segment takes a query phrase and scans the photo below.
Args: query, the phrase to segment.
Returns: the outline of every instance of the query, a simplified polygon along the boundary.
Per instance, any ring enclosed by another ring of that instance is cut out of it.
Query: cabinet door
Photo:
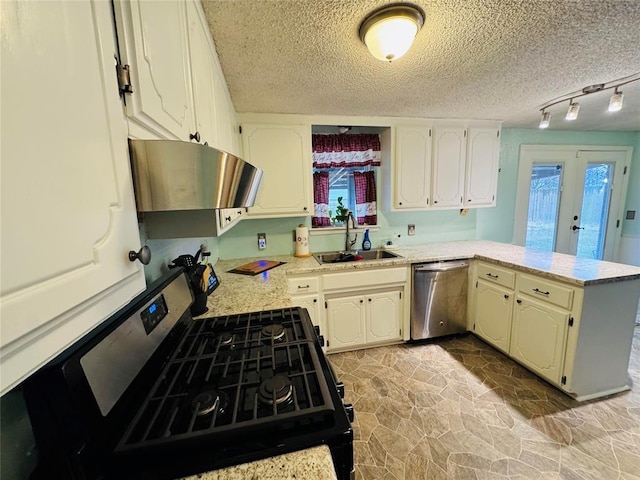
[[[466,206],[494,206],[496,197],[499,153],[499,129],[469,128],[468,133],[467,153],[465,198],[464,202]]]
[[[216,86],[215,77],[217,73],[214,63],[213,51],[210,45],[208,25],[204,24],[196,3],[190,1],[185,3],[187,12],[189,35],[189,47],[194,104],[193,102],[196,124],[196,129],[199,133],[202,143],[206,142],[213,147],[223,148],[219,144],[218,131],[218,120],[216,112],[215,93],[214,89]]]
[[[433,168],[432,191],[432,206],[440,208],[461,206],[463,197],[466,148],[466,130],[462,128],[434,128]]]
[[[292,304],[295,306],[299,306],[307,309],[312,321],[313,325],[320,327],[321,334],[324,334],[323,328],[321,324],[321,314],[320,303],[317,295],[306,295],[302,296],[292,296]]]
[[[123,116],[114,69],[115,50],[111,10],[109,2],[3,2],[0,20],[3,34],[1,79],[3,120],[2,151],[1,199],[2,203],[0,321],[1,393],[5,392],[101,322],[143,289],[145,285],[142,264],[128,261],[128,250],[139,250],[140,244],[128,155],[126,120]],[[73,72],[73,92],[67,96],[59,93],[69,91],[69,73]]]
[[[365,304],[367,324],[366,325],[366,343],[372,343],[393,340],[402,338],[401,326],[402,312],[401,290],[372,294],[367,294]]]
[[[310,125],[243,125],[243,153],[247,161],[264,170],[262,183],[254,207],[249,208],[248,215],[252,217],[273,217],[311,215],[312,197],[310,189],[312,168],[311,159]]]
[[[566,332],[570,314],[569,312],[517,294],[513,320],[510,350],[511,356],[524,364],[543,377],[559,385],[564,361],[566,338]]]
[[[426,208],[429,204],[431,177],[431,130],[427,128],[407,127],[398,127],[396,135],[395,180],[395,198],[394,207],[399,209]]]
[[[167,138],[173,137],[185,141],[189,141],[189,134],[195,131],[192,106],[192,98],[185,2],[178,0],[167,0],[160,2],[151,2],[142,0],[116,1],[115,11],[118,24],[118,33],[123,63],[130,65],[134,93],[126,95],[127,105],[127,114],[131,120],[140,124]]]
[[[330,352],[335,350],[364,345],[366,341],[365,330],[365,319],[364,298],[360,296],[329,299],[327,301],[328,344],[326,350]]]
[[[513,291],[494,285],[483,280],[478,280],[478,285],[476,291],[476,297],[474,331],[482,338],[508,354],[511,331],[511,325],[514,297]]]

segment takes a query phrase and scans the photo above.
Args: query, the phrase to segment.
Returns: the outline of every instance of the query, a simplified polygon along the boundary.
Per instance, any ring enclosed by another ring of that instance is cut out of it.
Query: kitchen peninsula
[[[505,353],[566,393],[580,400],[599,397],[628,389],[626,374],[640,290],[640,267],[579,258],[569,255],[537,251],[517,246],[486,241],[463,241],[398,247],[394,252],[401,256],[390,259],[321,265],[312,257],[275,256],[268,258],[287,263],[254,277],[227,273],[232,267],[253,259],[220,260],[214,265],[222,285],[209,297],[207,317],[285,307],[301,303],[291,292],[292,280],[299,278],[333,278],[326,276],[341,273],[407,268],[406,292],[410,291],[410,266],[414,263],[460,259],[472,259],[470,272],[467,329]],[[503,326],[479,329],[487,320],[481,318],[485,304],[483,287],[489,277],[482,268],[499,268],[512,283],[506,287],[499,283],[490,291],[505,299],[502,312],[493,305],[489,311],[493,320],[504,313]],[[326,281],[315,291],[314,304],[318,306],[319,315],[314,321],[319,324],[325,337],[331,338],[331,327],[327,329],[322,308],[327,296],[321,291],[328,286]],[[409,338],[407,299],[405,294],[405,309],[403,315],[401,336],[386,343],[399,343]],[[492,332],[502,332],[504,343]],[[350,290],[358,289],[358,284],[349,285]]]

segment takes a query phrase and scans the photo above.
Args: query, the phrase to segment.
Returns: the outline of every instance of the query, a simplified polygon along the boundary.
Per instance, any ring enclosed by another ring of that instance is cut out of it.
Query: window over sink
[[[312,219],[312,228],[342,227],[347,220],[348,211],[352,212],[359,226],[368,226],[377,225],[377,196],[376,173],[382,161],[380,138],[377,127],[339,127],[317,126],[313,128],[312,144],[313,148],[313,173],[314,213]]]

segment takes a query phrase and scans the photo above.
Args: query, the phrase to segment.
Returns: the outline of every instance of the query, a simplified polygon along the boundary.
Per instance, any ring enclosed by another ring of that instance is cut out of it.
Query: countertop
[[[209,311],[203,316],[215,316],[289,307],[292,301],[287,288],[287,276],[308,274],[315,275],[331,272],[351,271],[360,269],[410,265],[414,263],[462,259],[480,259],[525,272],[529,272],[555,280],[579,286],[640,279],[640,267],[604,261],[585,259],[559,253],[543,252],[513,245],[487,241],[460,241],[409,246],[399,246],[392,250],[399,258],[320,265],[313,257],[299,258],[290,255],[274,256],[266,255],[259,257],[218,261],[213,268],[220,279],[220,287],[208,298]],[[284,264],[255,276],[227,273],[234,267],[258,259],[280,260]]]
[[[297,480],[337,480],[333,466],[330,450],[326,445],[316,447],[256,461],[188,477],[184,480]]]

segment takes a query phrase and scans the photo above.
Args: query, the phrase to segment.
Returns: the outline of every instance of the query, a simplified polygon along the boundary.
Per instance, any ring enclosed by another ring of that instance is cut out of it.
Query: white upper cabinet
[[[110,3],[101,1],[89,2],[3,2],[0,19],[2,30],[2,159],[1,200],[2,204],[0,322],[0,392],[4,393],[99,324],[145,288],[142,264],[128,260],[128,251],[140,249],[140,243],[128,155],[126,120],[123,115],[114,66],[115,47]]]
[[[497,185],[499,149],[499,130],[495,128],[469,128],[467,142],[467,159],[465,193],[464,203],[466,207],[495,206]]]
[[[143,126],[162,137],[189,141],[190,137],[195,131],[191,84],[191,78],[185,2],[178,0],[167,0],[160,2],[152,2],[137,0],[115,1],[115,8],[122,63],[130,66],[130,72],[134,93],[126,95],[127,111],[130,120]]]
[[[395,181],[394,207],[398,209],[408,209],[425,208],[429,206],[431,188],[431,129],[420,127],[409,127],[399,126],[396,131]]]
[[[433,161],[432,207],[436,208],[457,207],[462,205],[464,188],[466,150],[466,129],[455,127],[435,127],[433,132],[434,136],[433,147]]]
[[[269,217],[302,216],[311,215],[313,208],[313,198],[311,188],[312,167],[311,156],[311,125],[271,125],[242,124],[242,131],[244,160],[264,170],[263,179],[254,206],[248,209],[248,217]]]
[[[218,122],[216,103],[216,94],[221,85],[215,81],[217,74],[215,60],[212,54],[207,27],[195,3],[186,2],[189,38],[189,46],[194,102],[194,108],[196,123],[196,131],[200,133],[201,142],[220,148],[217,128]]]

